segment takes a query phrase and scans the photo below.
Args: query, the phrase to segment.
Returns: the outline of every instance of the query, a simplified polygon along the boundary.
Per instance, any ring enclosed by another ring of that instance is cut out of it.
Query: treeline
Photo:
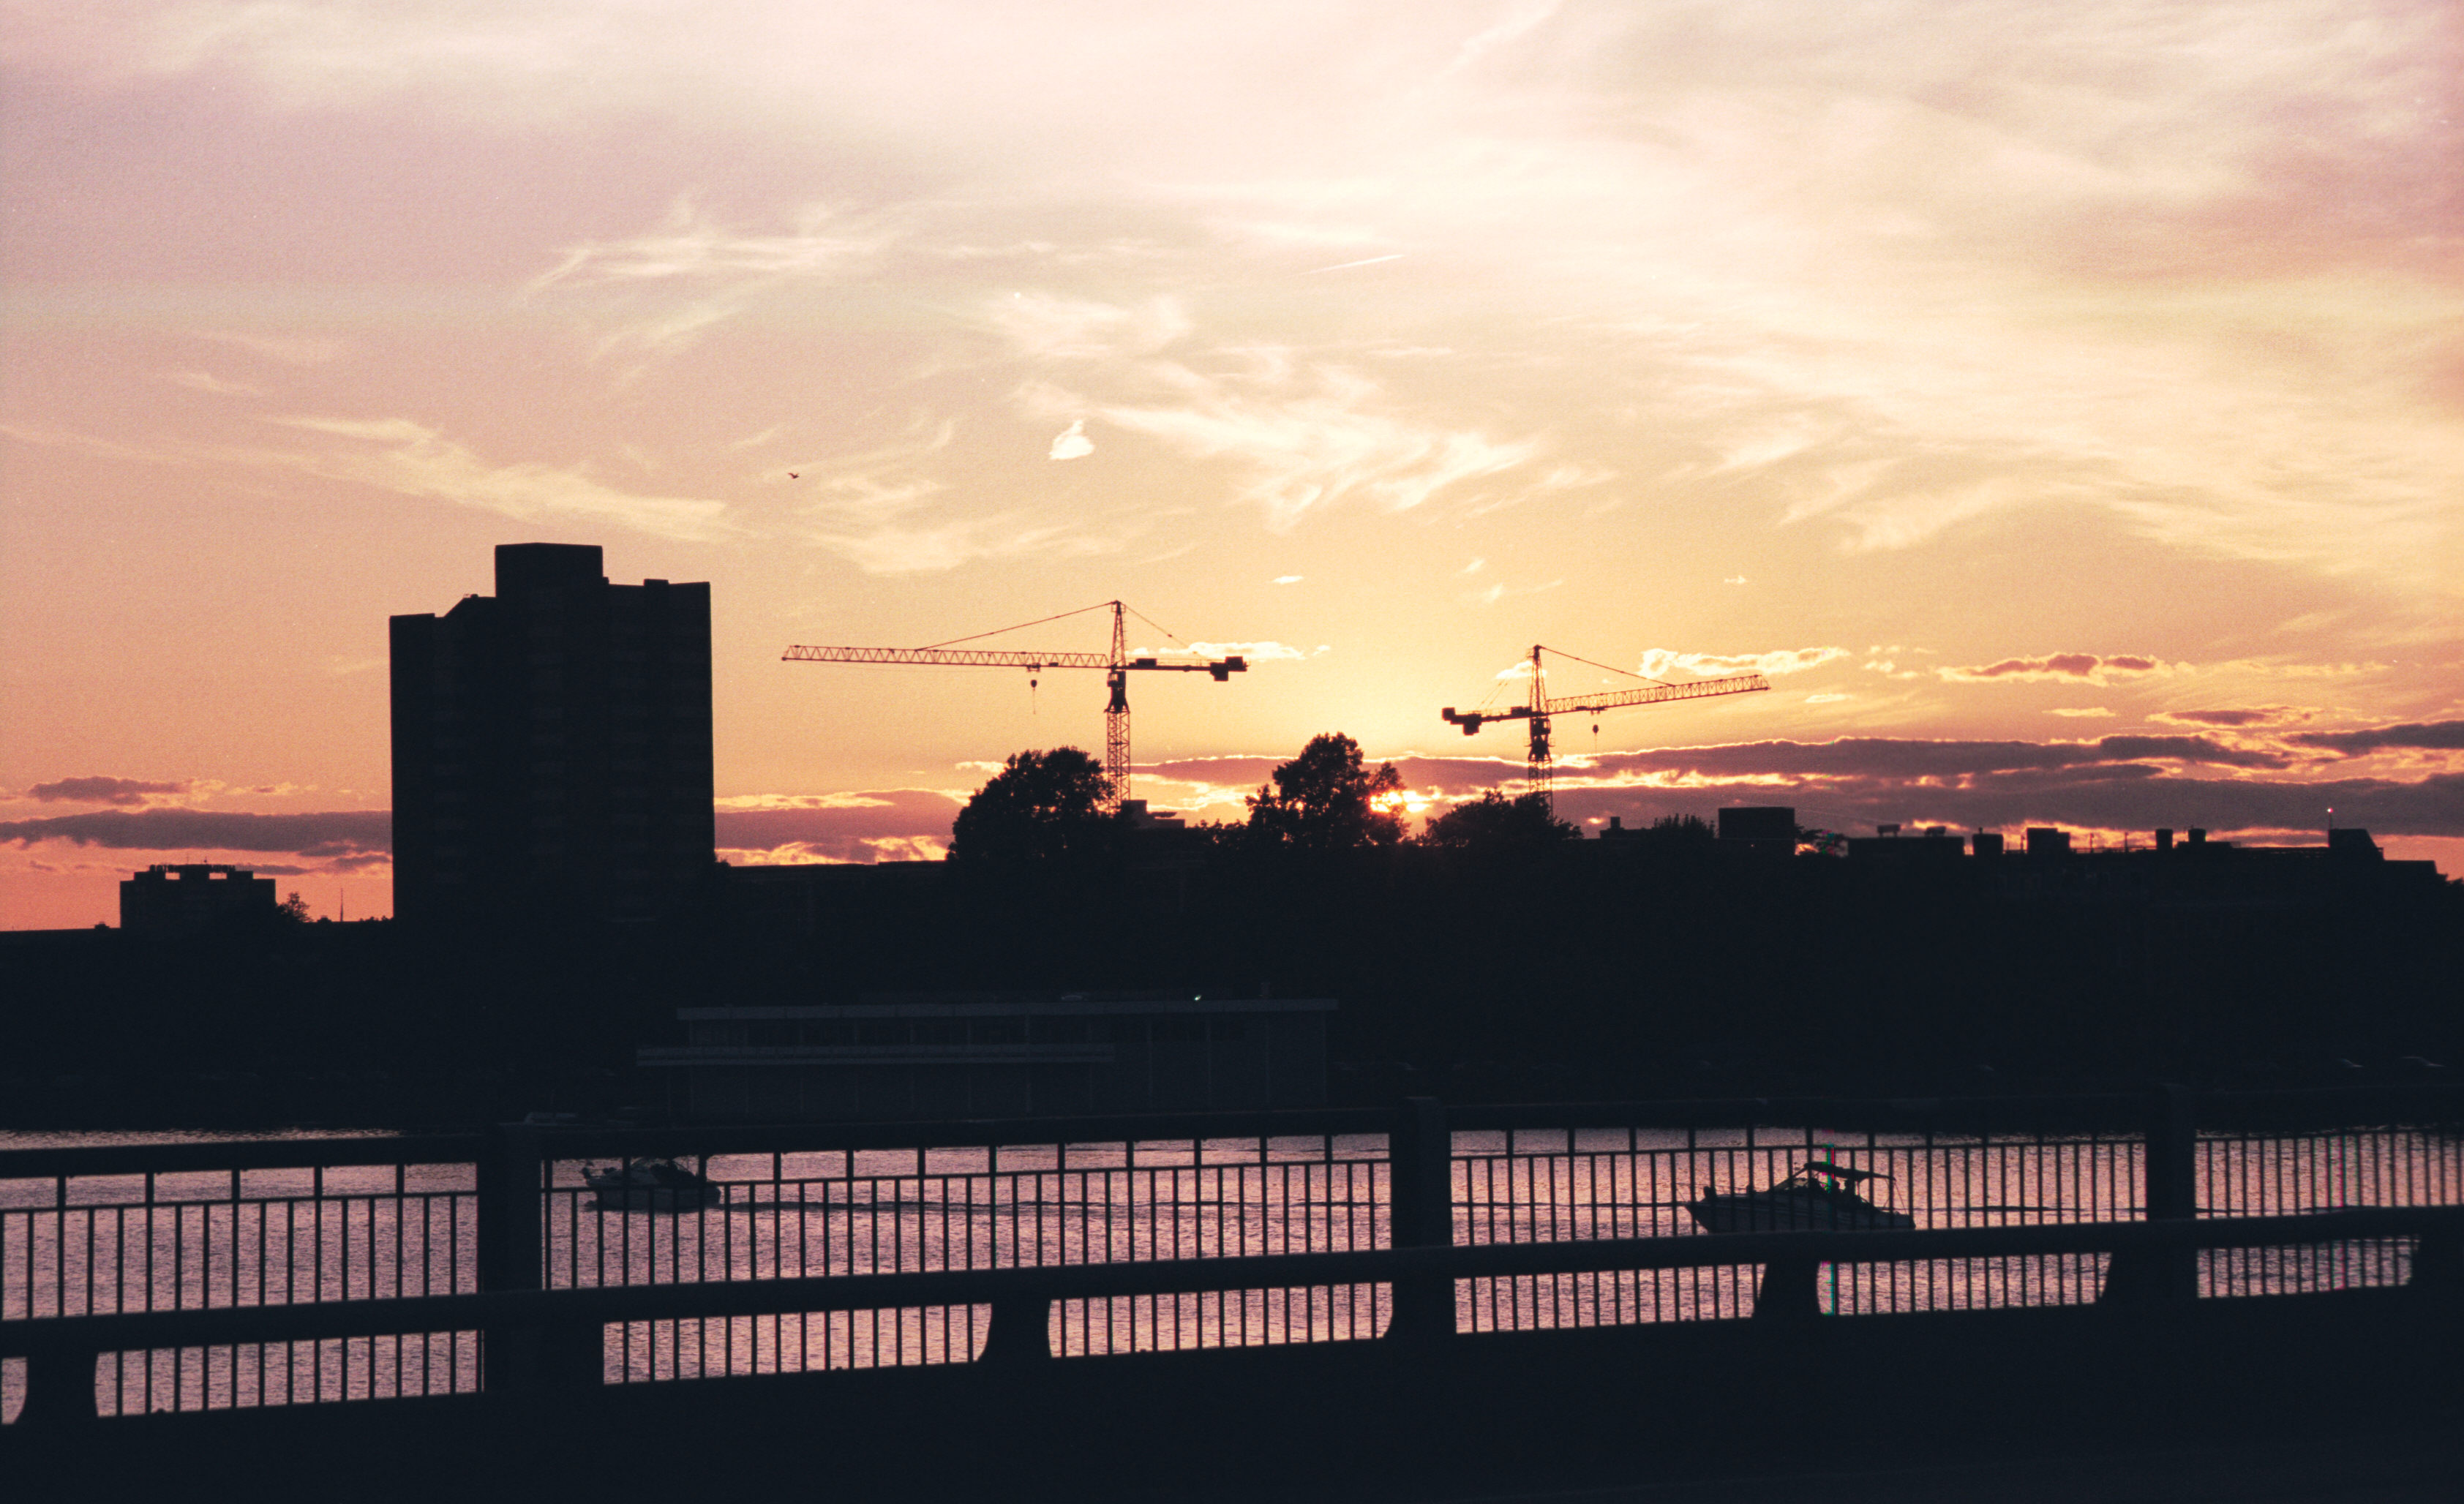
[[[1248,799],[1245,822],[1199,824],[1173,835],[1221,851],[1336,853],[1417,843],[1441,848],[1490,851],[1578,840],[1577,828],[1554,818],[1547,799],[1532,794],[1511,799],[1494,792],[1441,815],[1418,837],[1406,835],[1405,793],[1400,775],[1390,763],[1370,770],[1356,742],[1338,732],[1316,736]],[[955,819],[951,861],[970,865],[1015,866],[1097,858],[1118,860],[1148,837],[1130,817],[1110,813],[1109,785],[1103,767],[1078,748],[1014,753]],[[1662,824],[1685,838],[1708,839],[1708,826],[1683,819]]]
[[[1687,1090],[1967,1090],[2175,1077],[2263,1082],[2439,1070],[2460,1051],[2464,1014],[2445,980],[2464,957],[2464,906],[2453,883],[2395,903],[2372,886],[2251,904],[2166,904],[2083,887],[2048,893],[1980,883],[1966,861],[1932,867],[1722,849],[1705,821],[1682,817],[1614,839],[1582,839],[1538,798],[1487,796],[1408,833],[1394,770],[1368,767],[1349,737],[1320,736],[1249,797],[1246,821],[1155,831],[1105,814],[1102,769],[1074,748],[1015,755],[957,818],[951,859],[935,883],[851,884],[799,929],[745,938],[746,992],[824,1000],[877,992],[1017,987],[1154,989],[1339,997],[1338,1043],[1356,1072],[1390,1086],[1407,1075],[1473,1096]]]

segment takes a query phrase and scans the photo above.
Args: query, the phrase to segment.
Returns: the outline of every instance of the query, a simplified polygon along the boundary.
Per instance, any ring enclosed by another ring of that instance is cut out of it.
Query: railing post
[[[1004,1368],[1017,1365],[1049,1362],[1053,1357],[1049,1334],[1050,1302],[1047,1298],[1023,1295],[999,1298],[992,1302],[989,1328],[978,1362]]]
[[[1443,1106],[1437,1098],[1414,1096],[1398,1103],[1389,1136],[1388,1184],[1391,1242],[1395,1248],[1450,1246],[1454,1234],[1452,1142]],[[1457,1325],[1452,1279],[1443,1275],[1418,1275],[1394,1280],[1388,1336],[1410,1341],[1438,1341],[1453,1336]]]
[[[99,1353],[86,1344],[61,1341],[33,1346],[25,1355],[25,1393],[16,1426],[47,1430],[89,1424],[98,1420]]]
[[[2145,1217],[2149,1222],[2189,1220],[2197,1217],[2196,1102],[2188,1087],[2168,1084],[2158,1087],[2153,1098],[2142,1162],[2142,1199]],[[2110,1258],[2100,1301],[2123,1304],[2186,1301],[2196,1298],[2199,1251],[2185,1247],[2119,1252]]]
[[[543,1155],[539,1129],[525,1124],[497,1124],[487,1129],[477,1172],[478,1228],[478,1277],[481,1290],[532,1290],[543,1287],[541,1250]]]
[[[2442,1231],[2426,1233],[2416,1242],[2407,1286],[2455,1304],[2464,1305],[2464,1234]]]
[[[1751,1319],[1757,1322],[1802,1322],[1820,1317],[1818,1261],[1811,1258],[1774,1258],[1765,1263],[1757,1289]]]
[[[477,1168],[477,1275],[482,1291],[536,1291],[543,1288],[544,1156],[539,1130],[524,1124],[496,1124],[487,1129]],[[491,1324],[482,1334],[482,1388],[509,1395],[545,1387],[551,1366],[560,1367],[546,1330],[537,1322]]]

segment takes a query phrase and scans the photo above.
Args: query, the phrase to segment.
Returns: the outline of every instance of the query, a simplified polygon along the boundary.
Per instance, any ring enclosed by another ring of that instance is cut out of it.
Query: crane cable
[[[926,651],[940,649],[1048,623],[1095,611],[1117,608],[1156,631],[1183,653],[1193,652],[1185,641],[1140,612],[1116,599],[1048,617],[927,645]]]
[[[1615,674],[1655,685],[1669,687],[1668,682],[1593,661],[1561,649],[1546,649],[1558,653],[1560,657]],[[1504,677],[1493,681],[1489,691],[1477,708],[1481,711],[1485,711],[1496,701],[1507,686],[1514,681]],[[1529,665],[1533,676],[1542,671],[1535,659],[1526,658],[1517,666]],[[1595,724],[1594,730],[1596,737],[1597,728]]]
[[[1560,649],[1548,649],[1558,653],[1562,657],[1613,673],[1657,685],[1667,685],[1666,681],[1655,679],[1638,672],[1625,670],[1592,661]]]
[[[1105,609],[1120,604],[1116,601],[1107,601],[1049,617],[927,645],[923,651],[935,650],[1051,622],[1097,610]]]
[[[1176,644],[1184,652],[1193,652],[1186,642],[1133,608],[1124,605],[1123,608],[1127,613],[1152,628]]]

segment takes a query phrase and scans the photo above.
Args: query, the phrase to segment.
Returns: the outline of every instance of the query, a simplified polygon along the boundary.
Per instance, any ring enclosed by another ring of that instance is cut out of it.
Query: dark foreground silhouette
[[[1980,1092],[2145,1082],[2281,1085],[2444,1079],[2464,1062],[2464,1023],[2452,984],[2464,959],[2464,889],[2391,863],[2227,863],[2174,855],[1893,861],[1738,853],[1683,825],[1624,839],[1501,839],[1316,847],[1163,827],[1079,850],[870,867],[717,869],[687,908],[661,920],[610,926],[536,909],[466,926],[276,924],[162,940],[109,930],[0,936],[0,1094],[11,1125],[337,1122],[451,1123],[541,1111],[655,1109],[655,1088],[631,1073],[637,1045],[681,1042],[675,1009],[719,1002],[825,1005],[873,994],[959,990],[1168,990],[1194,995],[1334,997],[1332,1100],[1373,1104],[1420,1091],[1462,1101],[1782,1092]]]

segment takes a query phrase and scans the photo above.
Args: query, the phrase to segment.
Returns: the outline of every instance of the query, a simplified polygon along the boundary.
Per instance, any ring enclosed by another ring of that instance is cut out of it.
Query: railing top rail
[[[634,1155],[807,1153],[853,1150],[965,1147],[1013,1147],[1156,1142],[1342,1136],[1384,1133],[1393,1123],[1393,1113],[1380,1109],[1314,1109],[1261,1112],[844,1123],[801,1123],[657,1128],[549,1127],[539,1129],[542,1153],[564,1159]]]
[[[1457,1129],[1649,1128],[1740,1128],[1748,1125],[1827,1127],[1927,1127],[2019,1124],[2097,1124],[2136,1131],[2145,1123],[2149,1100],[2146,1094],[2113,1093],[2013,1098],[1896,1098],[1777,1097],[1447,1106],[1448,1124]]]
[[[1772,1097],[1446,1106],[1448,1125],[1456,1129],[1654,1128],[1775,1126],[1970,1129],[2144,1132],[2157,1087],[2140,1091],[1987,1097]],[[2381,1085],[2375,1086],[2196,1092],[2192,1097],[2201,1117],[2328,1126],[2413,1119],[2432,1122],[2464,1120],[2464,1085]]]
[[[1711,1267],[1793,1259],[1852,1263],[2176,1248],[2292,1246],[2359,1238],[2464,1233],[2464,1208],[2412,1208],[2236,1219],[2013,1226],[1898,1232],[1801,1232],[1391,1249],[1235,1257],[603,1287],[0,1320],[0,1354],[15,1356],[63,1342],[132,1347],[305,1339],[378,1332],[467,1329],[537,1320],[619,1321],[1034,1299],[1101,1298],[1110,1296],[1363,1283],[1419,1275],[1455,1278],[1648,1268]]]
[[[773,1123],[650,1128],[544,1126],[535,1128],[542,1152],[561,1158],[691,1154],[757,1154],[1379,1135],[1395,1122],[1390,1108],[1341,1108],[1247,1112],[845,1123]],[[1910,1131],[2145,1131],[2153,1091],[2026,1097],[1865,1098],[1776,1097],[1445,1106],[1447,1124],[1457,1130],[1799,1126]],[[484,1134],[450,1134],[203,1142],[0,1150],[0,1180],[209,1170],[473,1162],[484,1150]],[[2403,1085],[2199,1093],[2195,1110],[2203,1126],[2313,1132],[2364,1124],[2464,1122],[2464,1085]]]
[[[2319,1128],[2397,1123],[2464,1123],[2464,1084],[2411,1084],[2201,1092],[2197,1099],[2203,1123],[2281,1127],[2298,1123]]]
[[[465,1163],[473,1162],[485,1141],[479,1134],[253,1140],[243,1139],[156,1144],[32,1148],[0,1151],[0,1180],[179,1172],[183,1171]]]

